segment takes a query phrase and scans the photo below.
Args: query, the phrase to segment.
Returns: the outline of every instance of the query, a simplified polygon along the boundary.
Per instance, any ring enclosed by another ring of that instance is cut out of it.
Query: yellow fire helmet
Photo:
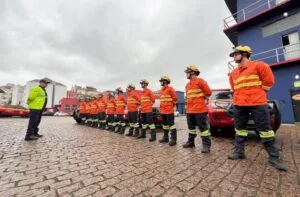
[[[140,82],[140,84],[149,84],[149,81],[145,79],[142,79]]]
[[[195,65],[191,65],[187,66],[185,71],[183,72],[187,73],[191,72],[195,72],[197,76],[201,73],[200,72],[197,66]]]
[[[119,87],[115,90],[118,92],[124,93],[123,92],[123,91],[121,87]]]
[[[161,77],[159,81],[161,82],[162,81],[167,81],[169,84],[171,81],[171,79],[167,76],[165,75]]]
[[[135,89],[136,88],[135,85],[131,84],[128,84],[127,88]]]
[[[231,52],[229,56],[232,57],[233,57],[235,53],[247,53],[250,57],[252,53],[252,49],[248,46],[238,45],[240,46],[234,47],[233,46],[233,51]]]

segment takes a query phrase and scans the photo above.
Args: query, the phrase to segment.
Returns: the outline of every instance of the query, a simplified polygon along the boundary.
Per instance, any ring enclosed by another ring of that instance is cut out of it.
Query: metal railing
[[[244,21],[251,17],[252,17],[264,11],[272,8],[278,5],[286,2],[290,0],[258,0],[253,3],[249,5],[235,13],[228,17],[223,20],[224,22],[224,28],[226,29]]]
[[[300,42],[293,44],[284,46],[254,54],[250,57],[250,60],[261,61],[265,62],[269,64],[274,64],[280,62],[282,62],[295,59],[300,58]],[[235,61],[231,61],[229,62],[228,63],[228,67],[230,73],[237,65],[233,62]]]

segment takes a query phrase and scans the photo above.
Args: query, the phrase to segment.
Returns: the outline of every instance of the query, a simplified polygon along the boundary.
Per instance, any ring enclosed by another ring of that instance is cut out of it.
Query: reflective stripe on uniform
[[[138,128],[139,127],[139,123],[135,123],[134,122],[133,127]]]
[[[126,123],[121,123],[121,126],[124,126],[122,127],[126,126]]]
[[[200,130],[200,133],[199,133],[201,137],[206,137],[211,135],[209,131],[210,130],[206,130],[201,132]]]
[[[275,134],[273,130],[269,130],[271,131],[260,131],[259,134],[260,132],[260,137],[263,138],[271,138],[275,136]]]
[[[169,126],[167,125],[163,125],[163,129],[165,130],[169,130]]]
[[[155,125],[154,124],[150,124],[152,125],[149,125],[150,130],[151,129],[155,129]]]
[[[193,129],[188,131],[190,132],[188,133],[192,134],[196,134],[196,129]]]
[[[235,90],[245,87],[262,86],[260,85],[262,85],[262,81],[258,81],[254,82],[251,82],[243,83],[236,85],[234,85],[234,90]]]
[[[243,130],[235,129],[236,135],[240,136],[244,136],[244,137],[248,136],[248,131],[247,130]]]
[[[235,85],[236,84],[241,81],[245,80],[258,79],[259,79],[259,76],[257,75],[250,75],[248,76],[243,76],[239,77],[235,80],[234,81]]]
[[[198,94],[193,94],[187,95],[188,100],[190,98],[200,97],[203,97],[205,95],[202,93]]]
[[[262,85],[262,87],[263,89],[268,91],[269,89],[270,91],[271,86],[266,86]]]
[[[176,127],[177,126],[174,125],[170,126],[170,130],[176,129]]]
[[[189,89],[191,90],[187,90],[187,94],[192,93],[201,93],[203,91],[200,89]]]

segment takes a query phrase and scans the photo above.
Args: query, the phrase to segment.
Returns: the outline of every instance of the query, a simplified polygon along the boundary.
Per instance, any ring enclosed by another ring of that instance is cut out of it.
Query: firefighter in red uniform
[[[121,87],[120,87],[116,89],[116,91],[118,95],[116,101],[116,115],[117,113],[116,121],[116,125],[118,128],[116,132],[120,134],[124,134],[125,132],[126,124],[124,118],[125,111],[126,105],[126,99],[123,95],[123,91]]]
[[[97,96],[97,104],[98,120],[98,128],[103,129],[105,129],[106,125],[106,102],[104,98],[102,93],[99,93]]]
[[[91,110],[91,97],[89,96],[87,96],[86,101],[86,106],[85,110],[86,112],[86,118],[87,116],[85,123],[88,127],[91,123],[91,112],[90,114]]]
[[[108,122],[108,126],[107,130],[112,131],[116,130],[115,129],[115,118],[116,104],[114,96],[114,93],[112,92],[108,94],[107,107]]]
[[[97,100],[94,94],[92,96],[92,100],[90,105],[91,109],[90,108],[91,118],[91,125],[89,126],[96,127],[97,127],[98,123],[98,112],[97,108],[98,108]]]
[[[156,133],[155,126],[153,120],[153,114],[152,107],[155,101],[155,97],[153,93],[148,87],[149,82],[146,80],[144,79],[140,81],[141,86],[143,89],[143,91],[140,98],[141,105],[140,108],[141,114],[140,119],[141,117],[142,128],[141,133],[136,137],[139,138],[146,138],[146,131],[148,127],[150,128],[151,132],[149,141],[155,141],[156,139]]]
[[[138,94],[137,93],[133,84],[129,84],[127,87],[127,103],[128,117],[129,127],[130,125],[129,132],[125,135],[128,136],[132,136],[133,134],[134,129],[136,134],[135,136],[138,136],[139,131],[138,114],[138,108],[140,103],[140,99]]]
[[[174,121],[174,108],[177,101],[177,96],[175,91],[173,87],[169,86],[169,85],[171,81],[169,77],[167,76],[162,76],[159,81],[161,84],[162,88],[160,91],[160,112],[162,116],[162,120],[164,133],[163,138],[158,142],[162,143],[166,143],[169,142],[169,145],[172,146],[176,145],[177,141],[177,132],[176,127]],[[170,139],[170,143],[169,140],[169,129],[170,131]]]
[[[86,119],[86,114],[85,107],[86,103],[83,97],[81,95],[79,98],[79,107],[78,105],[79,111],[79,117],[80,117],[82,121],[81,124],[83,124]]]
[[[190,148],[195,147],[196,127],[197,126],[199,127],[200,133],[199,133],[202,139],[202,147],[201,153],[209,153],[211,145],[210,133],[208,129],[208,119],[207,114],[208,110],[206,104],[206,100],[212,93],[212,92],[208,85],[206,81],[201,78],[196,77],[200,74],[200,72],[196,65],[191,65],[186,68],[185,72],[189,81],[186,86],[187,118],[187,122],[189,131],[189,135],[188,140],[183,146],[183,148]]]
[[[252,114],[264,146],[269,156],[269,163],[279,170],[287,171],[287,167],[279,160],[279,152],[275,145],[275,134],[270,125],[270,114],[268,110],[267,99],[267,93],[275,82],[273,74],[270,68],[266,63],[259,61],[250,61],[249,58],[252,53],[251,48],[247,46],[236,46],[230,55],[238,65],[230,74],[230,84],[234,92],[233,105],[234,103],[234,119],[236,135],[235,136],[235,149],[228,157],[230,160],[245,159],[245,151],[244,144],[248,134],[247,125],[250,113]]]

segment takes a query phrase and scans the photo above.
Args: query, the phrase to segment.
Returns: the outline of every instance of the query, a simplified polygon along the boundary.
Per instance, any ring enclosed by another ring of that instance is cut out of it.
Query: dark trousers
[[[148,126],[151,129],[155,129],[155,126],[153,120],[153,113],[151,112],[147,113],[141,113],[141,119],[142,129],[147,129]]]
[[[189,132],[189,133],[194,134],[196,134],[196,126],[198,126],[200,131],[200,136],[209,136],[210,134],[208,130],[208,120],[207,113],[190,113],[192,114],[187,114],[187,121]]]
[[[43,110],[30,110],[29,119],[28,127],[26,135],[26,136],[30,137],[29,136],[37,135],[37,134],[39,130],[38,126],[39,126],[41,119]]]
[[[109,126],[115,126],[115,118],[114,114],[108,114],[108,118],[107,121]]]
[[[270,125],[270,113],[268,109],[268,105],[263,105],[261,106],[234,106],[234,121],[236,133],[236,135],[243,137],[246,137],[248,134],[247,127],[250,114],[250,112],[253,117],[253,120],[257,128],[257,129],[260,133],[260,137],[263,138],[272,138],[275,136]]]
[[[176,127],[174,121],[174,114],[161,114],[162,118],[163,129],[166,130],[171,130],[176,129]]]
[[[124,114],[117,114],[116,121],[116,125],[119,126],[125,126]]]
[[[98,118],[101,122],[105,122],[106,115],[105,112],[101,112],[98,114]]]
[[[138,113],[137,111],[135,112],[128,112],[128,121],[131,128],[137,128],[139,127],[138,118]]]

